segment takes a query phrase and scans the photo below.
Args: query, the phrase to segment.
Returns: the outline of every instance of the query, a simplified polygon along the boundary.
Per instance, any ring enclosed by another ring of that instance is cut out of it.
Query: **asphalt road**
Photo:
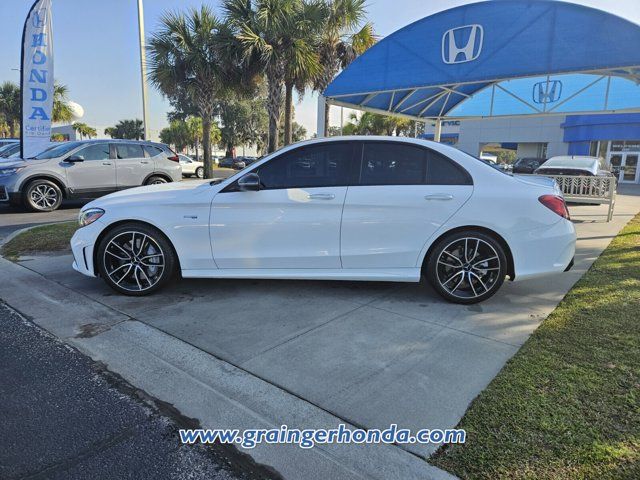
[[[180,444],[177,429],[181,427],[193,428],[197,425],[193,420],[181,418],[172,407],[154,401],[93,361],[44,332],[0,302],[0,454],[0,479],[23,479],[199,479],[274,478],[243,455],[218,448]]]

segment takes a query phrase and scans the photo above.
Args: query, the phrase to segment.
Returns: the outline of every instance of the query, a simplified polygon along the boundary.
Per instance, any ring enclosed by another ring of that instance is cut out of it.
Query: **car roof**
[[[167,145],[159,142],[140,140],[116,139],[108,139],[105,138],[101,139],[76,140],[72,140],[65,142],[55,142],[60,144],[69,143],[75,143],[79,145],[84,144],[102,143],[106,142],[111,143],[131,143],[145,145],[164,146],[166,147]]]

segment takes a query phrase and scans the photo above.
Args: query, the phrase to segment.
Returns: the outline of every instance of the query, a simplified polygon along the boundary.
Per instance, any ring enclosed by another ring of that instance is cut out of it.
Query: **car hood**
[[[28,165],[26,161],[6,158],[0,158],[0,168],[5,169],[22,167]]]
[[[36,160],[34,159],[26,160],[19,158],[0,158],[0,164],[1,168],[11,168],[20,167],[39,164],[49,161],[48,159],[42,160]]]
[[[186,196],[203,196],[212,193],[219,186],[210,184],[210,180],[204,180],[200,181],[195,181],[179,182],[138,187],[124,190],[101,197],[87,204],[83,210],[90,207],[98,207],[103,208],[112,205],[130,205],[138,203],[148,203],[151,205],[160,205],[168,203],[175,203],[184,200]]]

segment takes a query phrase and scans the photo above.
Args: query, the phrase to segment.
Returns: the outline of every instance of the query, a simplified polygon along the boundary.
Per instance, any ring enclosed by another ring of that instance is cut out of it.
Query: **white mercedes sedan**
[[[423,140],[397,137],[336,137],[309,141],[286,147],[225,180],[156,185],[114,193],[87,204],[80,213],[80,226],[71,241],[75,270],[90,277],[100,276],[111,288],[126,295],[145,295],[158,290],[179,274],[186,278],[224,278],[419,282],[424,276],[444,299],[468,305],[492,297],[506,278],[517,281],[565,271],[572,267],[576,237],[561,191],[551,178],[514,177],[452,147]]]

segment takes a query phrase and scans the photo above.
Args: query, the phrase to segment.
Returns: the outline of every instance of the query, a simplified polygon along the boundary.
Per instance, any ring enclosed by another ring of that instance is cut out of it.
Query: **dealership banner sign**
[[[54,80],[53,63],[53,48],[51,6],[51,0],[37,0],[31,8],[25,22],[22,40],[21,73],[21,105],[22,109],[21,122],[21,158],[29,158],[35,156],[46,148],[50,142],[53,107]]]

